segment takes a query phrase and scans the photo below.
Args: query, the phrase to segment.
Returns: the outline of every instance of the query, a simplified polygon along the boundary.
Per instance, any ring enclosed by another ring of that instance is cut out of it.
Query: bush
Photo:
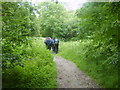
[[[38,39],[36,40],[34,40],[31,45],[29,45],[25,48],[23,49],[24,51],[22,58],[23,58],[21,62],[19,62],[23,65],[19,65],[19,64],[14,67],[10,68],[10,67],[3,70],[3,88],[55,88],[56,86],[56,70],[55,63],[53,61],[53,57],[50,52],[51,51],[46,50],[46,48],[43,44],[42,40]]]

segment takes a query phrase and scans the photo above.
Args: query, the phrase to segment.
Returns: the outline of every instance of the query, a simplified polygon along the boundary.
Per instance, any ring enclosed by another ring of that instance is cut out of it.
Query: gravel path
[[[65,59],[60,56],[56,56],[55,55],[54,60],[57,66],[57,78],[58,88],[100,88],[94,81],[89,78],[91,77],[89,77],[83,73],[83,72],[79,70],[73,62],[65,60]]]

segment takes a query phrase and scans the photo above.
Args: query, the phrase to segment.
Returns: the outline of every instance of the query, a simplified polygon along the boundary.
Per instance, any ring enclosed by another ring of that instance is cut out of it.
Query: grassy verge
[[[19,64],[14,67],[10,67],[6,69],[4,69],[2,73],[3,73],[3,88],[56,88],[56,67],[54,62],[53,61],[53,57],[50,51],[46,50],[46,48],[44,44],[42,39],[38,38],[37,40],[37,38],[33,40],[31,44],[25,47],[24,46],[24,45],[20,47],[19,48],[23,54],[21,58],[22,58],[22,60]],[[9,62],[8,65],[9,67]]]
[[[80,69],[81,70],[91,77],[94,80],[102,87],[105,88],[118,88],[118,74],[117,67],[114,66],[116,65],[110,64],[105,63],[109,60],[106,60],[106,58],[107,56],[103,54],[99,54],[104,48],[102,49],[98,49],[100,50],[92,48],[92,41],[85,40],[87,41],[84,41],[80,42],[82,41],[66,42],[61,42],[60,46],[60,50],[59,55],[60,55],[68,60],[70,60],[74,62]],[[114,56],[110,56],[113,57],[114,60]],[[99,53],[97,54],[95,53]]]

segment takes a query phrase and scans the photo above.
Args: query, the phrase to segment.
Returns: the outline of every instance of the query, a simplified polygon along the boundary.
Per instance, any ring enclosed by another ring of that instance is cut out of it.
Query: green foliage
[[[35,15],[33,10],[34,10],[33,6],[31,6],[31,4],[27,2],[2,2],[2,16],[3,14],[2,21],[3,21],[2,24],[2,39],[3,37],[2,44],[2,51],[3,55],[2,53],[3,59],[3,67],[6,67],[6,62],[8,62],[12,64],[17,61],[21,61],[22,51],[23,53],[23,51],[19,49],[24,43],[24,46],[31,42],[31,41],[29,37],[34,35],[35,29],[37,27],[34,27],[34,19]],[[16,52],[18,53],[15,53]]]
[[[99,2],[94,2],[96,3],[91,2],[93,3],[86,3],[82,8],[77,10],[76,15],[78,16],[79,22],[79,36],[82,38],[84,38],[88,36],[94,36],[92,37],[95,41],[98,38],[115,38],[117,41],[118,37],[118,33],[117,35],[118,29],[119,28],[117,28],[119,24],[118,21],[118,14],[119,12],[115,14],[113,11],[114,10],[110,8],[114,6],[113,5],[114,3],[116,8],[120,5],[120,4],[115,2],[110,3],[108,2],[103,3]],[[119,11],[120,9],[115,9],[117,10],[115,11]],[[101,37],[99,36],[102,35]]]
[[[92,2],[84,4],[82,8],[78,9],[76,12],[72,11],[67,11],[61,4],[57,2],[42,2],[36,7],[31,5],[31,3],[25,2],[2,2],[2,42],[2,52],[3,82],[3,87],[18,87],[23,88],[21,87],[28,88],[32,87],[35,88],[44,88],[55,87],[56,85],[55,79],[56,75],[56,71],[55,66],[52,60],[53,58],[49,51],[45,49],[42,41],[36,40],[30,37],[35,36],[56,37],[67,40],[77,40],[74,42],[60,43],[61,48],[60,49],[60,54],[66,58],[75,62],[79,68],[85,72],[97,81],[101,86],[106,87],[114,87],[114,88],[118,87],[117,80],[118,80],[117,71],[120,61],[118,60],[119,50],[120,49],[118,46],[120,39],[118,32],[119,23],[118,16],[120,12],[120,3],[112,2],[103,2],[105,3],[97,2]],[[39,15],[38,19],[35,15],[36,11]],[[82,41],[81,43],[80,38]]]
[[[96,49],[93,45],[94,45],[92,40],[85,40],[83,41],[66,42],[61,42],[60,47],[60,55],[67,59],[68,60],[70,60],[74,62],[80,69],[81,70],[87,74],[97,82],[101,87],[108,88],[116,88],[120,87],[118,85],[118,58],[116,53],[115,53],[116,48],[114,46],[114,50],[111,54],[105,51],[107,49],[102,47]],[[104,53],[101,53],[102,52]]]
[[[118,16],[120,9],[118,8],[120,5],[120,3],[112,2],[103,2],[105,3],[97,2],[88,3],[85,3],[84,6],[76,11],[76,14],[78,18],[78,31],[77,29],[78,34],[77,38],[78,40],[81,39],[86,42],[86,41],[88,42],[90,39],[90,43],[88,43],[84,46],[83,50],[81,44],[74,47],[78,48],[78,52],[76,48],[76,51],[74,48],[70,49],[66,49],[69,51],[64,50],[67,52],[71,52],[70,57],[68,54],[65,56],[66,58],[74,60],[74,59],[77,61],[74,61],[80,68],[91,76],[95,79],[104,87],[114,87],[114,88],[118,87],[118,72],[119,62],[120,62],[118,58],[119,52],[119,48],[118,46],[120,39],[118,32],[119,23]],[[80,50],[83,53],[80,53],[80,51],[79,53]],[[104,75],[108,75],[109,76],[104,76]],[[70,47],[69,44],[68,47]],[[62,55],[64,56],[63,53]],[[80,62],[82,63],[79,63]],[[107,81],[109,82],[106,82]]]
[[[34,41],[33,36],[36,35],[38,27],[35,26],[35,23],[34,18],[36,18],[34,12],[34,7],[32,7],[30,3],[26,2],[2,2],[2,13],[3,17],[2,19],[3,23],[2,26],[2,80],[3,88],[52,88],[56,87],[56,79],[55,81],[56,74],[56,70],[55,65],[53,61],[53,57],[47,49],[46,51],[43,41],[39,40]]]
[[[62,5],[54,3],[55,2],[41,2],[38,7],[39,11],[39,20],[40,30],[42,34],[42,36],[54,36],[58,35],[58,31],[61,30],[61,26],[63,22],[65,17],[64,16],[66,11],[65,10]]]
[[[77,27],[77,19],[74,15],[74,11],[71,11],[67,12],[65,8],[64,8],[62,4],[58,3],[57,4],[54,2],[41,2],[40,4],[39,2],[38,8],[38,12],[39,16],[37,20],[38,21],[37,24],[38,28],[39,26],[39,30],[42,36],[46,37],[50,36],[48,37],[56,37],[60,38],[69,39],[75,36],[76,35]]]
[[[16,60],[20,59],[19,58],[19,55],[15,54],[13,54],[14,50],[17,50],[15,49],[24,43],[28,43],[27,37],[30,33],[30,28],[27,28],[31,26],[29,22],[28,24],[29,20],[29,16],[28,18],[29,12],[27,8],[26,9],[21,5],[24,5],[24,3],[22,4],[23,3],[19,3],[15,2],[17,3],[2,2],[2,12],[3,16],[2,21],[3,19],[2,34],[2,38],[3,38],[2,42],[2,46],[3,60],[3,67],[4,67],[6,62],[8,61],[12,63]],[[19,12],[21,11],[22,13]],[[26,3],[25,4],[26,6]]]
[[[50,53],[50,51],[46,50],[46,48],[43,43],[43,40],[39,39],[35,39],[32,43],[32,44],[25,47],[23,45],[23,47],[21,46],[20,48],[23,48],[24,53],[23,53],[22,57],[22,61],[19,63],[22,65],[17,65],[12,68],[10,68],[10,64],[7,64],[9,68],[5,69],[3,69],[3,79],[2,77],[3,81],[3,88],[55,88],[56,86],[56,70],[55,63],[53,61],[53,57]]]

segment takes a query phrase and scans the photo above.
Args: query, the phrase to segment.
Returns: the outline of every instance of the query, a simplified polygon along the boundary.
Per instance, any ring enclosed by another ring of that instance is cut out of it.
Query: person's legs
[[[53,44],[52,47],[52,53],[55,53],[55,48]]]
[[[53,45],[53,52],[55,52],[55,45]]]
[[[51,50],[51,46],[49,44],[48,49]]]
[[[55,53],[58,53],[58,44],[56,44],[55,47]]]
[[[56,53],[58,53],[58,43],[56,46]]]
[[[54,44],[52,44],[51,46],[53,53],[55,51]]]

